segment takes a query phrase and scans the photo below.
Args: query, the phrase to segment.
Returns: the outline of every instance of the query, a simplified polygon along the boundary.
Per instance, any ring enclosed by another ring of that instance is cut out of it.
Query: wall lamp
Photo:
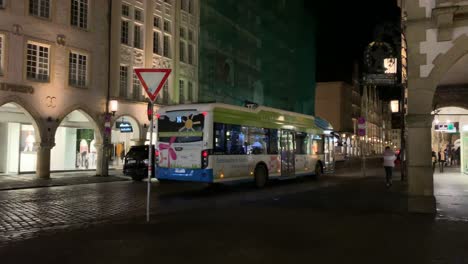
[[[115,116],[115,114],[118,110],[118,101],[116,100],[111,100],[109,103],[109,111],[112,112],[112,115]]]

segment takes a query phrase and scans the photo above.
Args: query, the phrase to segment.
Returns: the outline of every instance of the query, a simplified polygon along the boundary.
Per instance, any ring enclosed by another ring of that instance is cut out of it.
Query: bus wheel
[[[317,163],[315,167],[315,176],[317,179],[321,178],[323,173],[322,172],[322,167],[320,163]]]
[[[264,165],[258,165],[255,169],[255,174],[254,172],[255,180],[255,184],[257,188],[263,188],[266,184],[268,180],[268,174],[266,169]]]

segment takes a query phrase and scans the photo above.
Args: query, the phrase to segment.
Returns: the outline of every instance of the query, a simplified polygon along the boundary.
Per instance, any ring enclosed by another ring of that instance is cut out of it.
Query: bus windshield
[[[171,112],[160,116],[158,120],[158,136],[160,142],[171,142],[181,143],[198,142],[203,140],[204,115],[202,113],[191,111],[178,111],[176,112]]]

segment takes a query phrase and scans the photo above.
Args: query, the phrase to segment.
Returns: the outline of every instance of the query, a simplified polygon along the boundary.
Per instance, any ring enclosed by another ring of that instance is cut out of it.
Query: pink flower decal
[[[170,169],[170,159],[175,160],[177,159],[177,155],[175,151],[172,147],[172,144],[175,142],[176,138],[177,137],[171,137],[169,141],[169,144],[161,143],[159,145],[159,149],[162,153],[163,150],[167,150],[168,152],[168,157],[169,155],[168,162],[168,166]]]

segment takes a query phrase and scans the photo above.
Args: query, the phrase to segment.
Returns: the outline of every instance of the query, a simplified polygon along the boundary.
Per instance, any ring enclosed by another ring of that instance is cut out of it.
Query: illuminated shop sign
[[[121,133],[132,133],[133,131],[132,125],[128,122],[116,122],[116,127],[119,128]]]
[[[446,123],[440,123],[435,125],[435,131],[443,132],[448,133],[457,133],[459,129],[458,130],[459,124],[458,122],[448,122]]]

